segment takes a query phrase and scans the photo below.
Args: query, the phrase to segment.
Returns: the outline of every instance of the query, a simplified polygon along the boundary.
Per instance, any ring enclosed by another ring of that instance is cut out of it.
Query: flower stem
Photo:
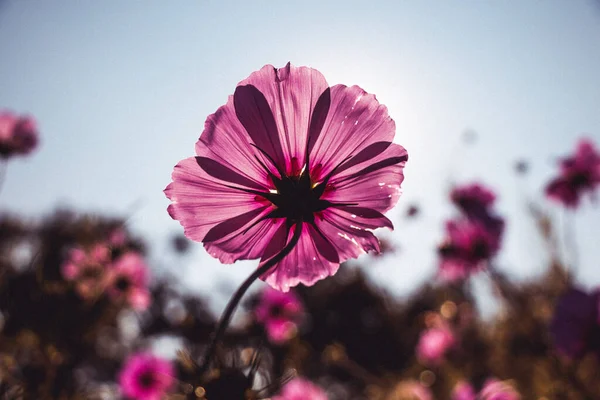
[[[277,254],[266,262],[266,263],[255,270],[240,286],[229,301],[217,325],[217,327],[211,338],[211,340],[206,352],[202,366],[200,368],[200,374],[204,374],[208,369],[211,361],[217,348],[219,342],[231,320],[232,317],[240,301],[247,290],[257,278],[268,272],[271,268],[291,252],[298,242],[302,231],[302,223],[296,223],[293,236],[289,243]]]

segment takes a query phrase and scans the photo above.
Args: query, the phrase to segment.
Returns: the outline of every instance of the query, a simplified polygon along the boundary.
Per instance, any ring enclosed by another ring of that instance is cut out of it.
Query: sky
[[[180,259],[169,254],[168,239],[183,229],[166,214],[168,202],[162,191],[169,182],[173,166],[181,159],[192,156],[206,117],[226,102],[238,82],[265,65],[307,65],[322,71],[329,84],[358,84],[387,106],[397,128],[395,141],[407,148],[410,157],[405,170],[404,194],[389,215],[396,227],[393,233],[381,233],[399,246],[397,255],[374,260],[367,257],[359,260],[374,281],[394,293],[406,295],[419,284],[432,278],[436,268],[435,245],[441,240],[444,219],[454,215],[446,197],[452,184],[479,180],[499,191],[498,211],[508,219],[504,250],[497,267],[518,279],[528,279],[542,273],[547,264],[547,252],[528,213],[527,201],[536,201],[564,227],[566,218],[577,236],[577,279],[586,287],[600,285],[599,206],[589,201],[571,217],[545,200],[541,193],[546,182],[554,175],[556,158],[571,153],[579,137],[588,136],[600,144],[600,3],[594,0],[496,1],[236,1],[40,1],[0,0],[0,107],[36,116],[41,134],[41,148],[30,157],[10,162],[0,196],[0,209],[28,216],[43,216],[58,207],[73,207],[82,211],[109,213],[128,218],[128,227],[154,244],[153,262],[178,277],[187,289],[203,291],[217,302],[255,268],[256,260],[222,266],[195,243],[190,254]],[[520,158],[528,161],[532,169],[525,178],[517,178],[512,167]],[[422,211],[419,219],[407,220],[402,216],[411,204],[418,204]],[[474,143],[465,145],[465,132],[477,132]]]

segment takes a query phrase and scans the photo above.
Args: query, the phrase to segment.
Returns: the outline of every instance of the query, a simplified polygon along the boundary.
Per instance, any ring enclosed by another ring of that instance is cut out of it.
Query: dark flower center
[[[151,371],[146,371],[144,372],[138,376],[138,382],[141,387],[145,388],[149,388],[153,386],[156,382],[156,379],[154,375]]]
[[[274,318],[276,318],[280,317],[284,315],[285,311],[284,307],[278,304],[274,305],[272,305],[269,310],[269,315]]]
[[[131,280],[126,277],[119,277],[116,281],[114,287],[118,290],[122,292],[124,292],[128,289],[129,289],[131,285]]]
[[[490,251],[488,244],[482,239],[478,239],[473,243],[472,250],[472,254],[475,259],[480,260],[485,259],[489,257],[489,249]]]
[[[324,210],[329,207],[331,203],[320,198],[324,191],[325,183],[317,184],[313,184],[306,168],[299,176],[285,176],[281,179],[273,178],[276,189],[276,193],[269,193],[265,197],[277,208],[270,217],[273,218],[285,218],[291,223],[302,221],[312,223],[314,220],[314,213]]]
[[[582,188],[588,186],[590,181],[588,174],[584,172],[579,172],[574,174],[573,174],[570,179],[571,183],[572,186],[576,188]]]

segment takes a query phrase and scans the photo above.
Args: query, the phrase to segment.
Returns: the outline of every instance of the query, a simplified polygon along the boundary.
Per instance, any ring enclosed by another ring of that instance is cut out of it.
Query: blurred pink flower
[[[479,399],[484,400],[518,400],[521,398],[519,394],[514,387],[506,382],[493,378],[486,381],[486,382],[481,390],[479,395]]]
[[[451,191],[450,196],[452,202],[468,216],[478,216],[487,214],[487,209],[492,206],[496,198],[495,194],[490,189],[479,183],[470,184],[456,187]]]
[[[479,222],[467,220],[451,220],[446,223],[447,238],[439,248],[438,253],[440,257],[439,275],[444,279],[451,282],[457,280],[464,279],[473,273],[486,267],[488,261],[496,254],[499,249],[500,243],[500,238],[497,233],[492,231],[483,224]]]
[[[273,400],[327,400],[328,398],[324,390],[318,386],[307,380],[302,378],[295,378],[285,385],[282,389],[280,394],[273,397]]]
[[[426,364],[438,365],[442,360],[448,351],[455,346],[456,340],[451,330],[447,327],[436,327],[425,330],[421,334],[416,349],[417,356],[420,361]]]
[[[586,193],[593,193],[600,184],[600,154],[595,148],[593,143],[587,139],[583,139],[578,142],[575,154],[560,161],[560,171],[559,176],[552,180],[546,187],[546,194],[549,198],[562,204],[567,207],[576,208],[579,204],[581,197]]]
[[[472,385],[464,381],[459,381],[455,386],[452,393],[451,400],[477,400],[477,395]]]
[[[258,305],[255,310],[256,320],[264,325],[267,335],[272,343],[280,344],[292,338],[296,333],[303,311],[302,303],[292,291],[285,293],[269,288],[262,292]]]
[[[404,147],[392,143],[396,127],[383,105],[359,87],[339,85],[330,88],[321,73],[308,67],[295,67],[288,64],[279,70],[269,64],[238,84],[233,96],[206,121],[205,128],[195,148],[197,156],[184,159],[176,165],[165,193],[172,202],[168,209],[171,216],[183,225],[186,237],[203,243],[209,253],[225,264],[241,259],[261,259],[261,265],[281,251],[297,229],[301,230],[299,241],[292,251],[263,277],[272,287],[284,291],[300,283],[310,285],[335,273],[340,263],[368,251],[379,251],[379,243],[371,230],[382,227],[393,228],[391,221],[382,214],[394,206],[400,196],[403,171],[408,155]]]
[[[38,141],[38,135],[35,122],[31,117],[25,116],[17,116],[11,112],[7,111],[0,111],[0,156],[6,158],[16,155],[26,155],[33,151],[37,145]]]
[[[129,398],[139,400],[160,400],[174,382],[174,369],[170,362],[147,353],[139,353],[130,357],[126,362],[119,374],[119,382],[122,393]]]
[[[148,288],[149,273],[148,268],[143,259],[138,253],[130,252],[122,255],[114,262],[107,275],[108,295],[117,301],[125,301],[133,308],[137,310],[145,310],[150,304],[151,300]]]
[[[80,296],[85,299],[94,298],[104,291],[105,285],[105,277],[110,261],[110,252],[108,247],[103,244],[97,244],[90,248],[85,248],[78,247],[70,250],[67,260],[61,265],[61,271],[64,279],[74,283],[75,289]]]

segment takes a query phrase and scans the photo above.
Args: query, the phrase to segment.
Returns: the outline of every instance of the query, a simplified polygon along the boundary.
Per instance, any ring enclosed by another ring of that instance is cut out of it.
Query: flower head
[[[593,143],[587,139],[582,139],[578,144],[574,155],[560,160],[560,174],[547,185],[546,190],[546,195],[553,200],[563,204],[564,206],[574,208],[578,206],[581,198],[586,192],[593,193],[600,184],[600,154],[595,148]]]
[[[488,214],[488,208],[492,206],[496,198],[495,194],[491,190],[479,183],[470,184],[456,187],[450,192],[450,197],[453,203],[463,212],[468,216],[472,216],[477,217]]]
[[[94,298],[104,291],[105,276],[110,262],[110,250],[105,244],[97,244],[90,248],[86,248],[78,247],[71,250],[66,261],[61,265],[61,271],[64,279],[75,284],[75,289],[80,296],[85,299]]]
[[[121,390],[127,397],[138,400],[160,400],[174,382],[174,369],[170,362],[157,357],[151,354],[143,353],[139,353],[129,357],[119,375],[119,382]]]
[[[147,287],[149,277],[148,268],[140,255],[134,252],[128,252],[119,257],[113,264],[108,274],[107,279],[108,294],[114,299],[118,301],[123,300],[136,310],[145,310],[150,304],[150,294]]]
[[[562,355],[569,358],[577,358],[589,351],[600,351],[600,344],[599,297],[598,293],[592,294],[588,294],[576,288],[572,288],[565,293],[558,299],[550,326],[550,333],[554,347]]]
[[[301,302],[292,291],[285,293],[268,288],[262,292],[259,303],[255,310],[256,319],[264,325],[268,336],[271,342],[278,344],[282,343],[293,337],[297,330],[297,326],[303,313],[303,307]]]
[[[0,111],[0,156],[7,158],[16,155],[26,155],[33,151],[37,145],[38,141],[38,137],[37,128],[35,122],[31,117],[25,116],[19,116],[7,111]]]
[[[472,385],[464,381],[460,381],[455,385],[451,396],[451,400],[477,400],[477,395]]]
[[[482,389],[481,389],[479,398],[482,400],[518,400],[521,398],[519,394],[515,389],[515,388],[505,381],[501,381],[493,378],[486,381]]]
[[[439,364],[445,355],[456,344],[456,340],[450,329],[446,327],[436,327],[425,330],[421,335],[416,350],[418,359],[427,364]]]
[[[307,380],[302,378],[295,378],[284,386],[280,394],[274,397],[273,400],[305,400],[309,399],[314,400],[327,400],[327,396],[324,390],[318,386]]]
[[[379,243],[371,230],[381,227],[392,227],[392,222],[382,214],[395,205],[400,194],[404,166],[408,158],[406,149],[392,142],[396,126],[384,107],[371,95],[356,86],[328,86],[323,76],[315,69],[288,65],[279,69],[267,65],[240,83],[228,102],[207,119],[204,131],[196,145],[196,155],[177,164],[165,193],[172,202],[168,212],[183,225],[186,236],[203,243],[209,253],[225,264],[241,259],[260,259],[263,264],[280,252],[297,230],[300,238],[291,252],[263,277],[272,287],[285,291],[299,283],[310,285],[336,272],[341,262],[370,250],[379,251]]]
[[[484,268],[493,255],[499,250],[499,237],[482,223],[468,220],[451,220],[446,223],[447,238],[439,248],[438,251],[440,258],[440,268],[439,272],[441,277],[449,281],[454,281],[468,277],[472,273]]]

